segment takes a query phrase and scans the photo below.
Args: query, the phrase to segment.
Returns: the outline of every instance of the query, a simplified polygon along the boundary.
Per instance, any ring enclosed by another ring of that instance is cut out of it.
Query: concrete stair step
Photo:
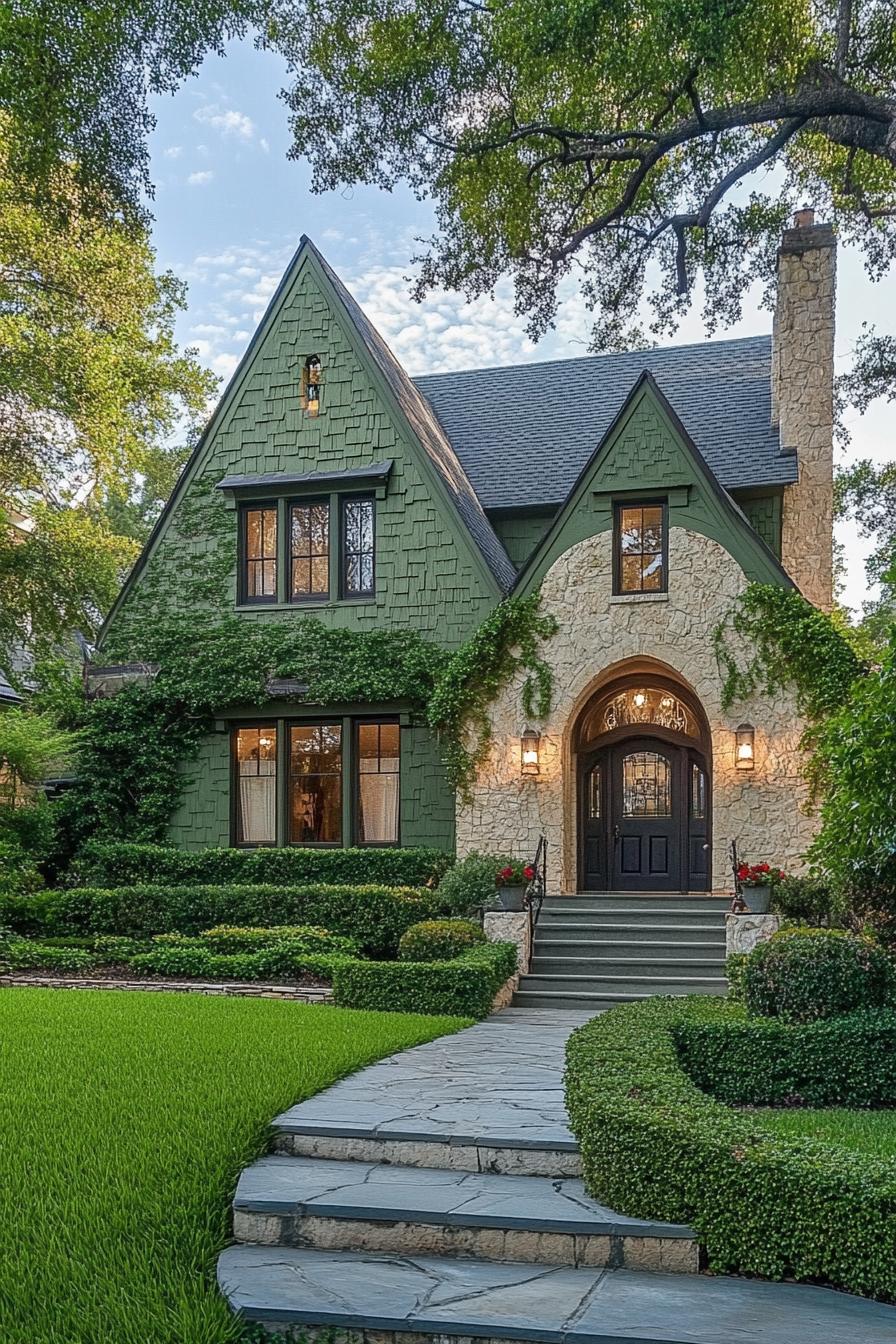
[[[609,941],[642,942],[662,942],[668,939],[677,943],[693,941],[704,943],[714,941],[720,946],[725,946],[725,930],[723,924],[677,924],[617,922],[596,925],[568,919],[563,921],[559,920],[537,925],[536,943],[544,938],[560,941],[581,943],[606,936]]]
[[[725,960],[720,954],[713,958],[659,957],[576,958],[571,956],[540,955],[536,954],[529,969],[530,975],[573,976],[608,976],[642,978],[668,975],[701,976],[725,978]]]
[[[652,894],[625,895],[608,893],[546,898],[542,907],[543,911],[579,909],[598,912],[608,908],[621,908],[635,912],[646,909],[656,908],[671,911],[702,913],[706,915],[723,915],[728,912],[731,902],[731,897],[709,897],[667,896]]]
[[[697,1272],[700,1263],[694,1231],[686,1226],[622,1217],[588,1197],[581,1181],[396,1166],[268,1155],[242,1172],[234,1200],[234,1237],[248,1243],[386,1252],[404,1255],[474,1256],[488,1259],[550,1264],[628,1267],[661,1272]]]
[[[562,990],[592,992],[629,992],[651,994],[680,993],[726,993],[728,986],[725,976],[705,976],[671,974],[658,976],[623,976],[607,974],[595,975],[589,974],[577,975],[527,974],[520,980],[520,990],[536,992]]]
[[[570,988],[551,990],[530,990],[521,981],[521,986],[514,995],[511,1005],[515,1008],[569,1010],[598,1013],[616,1005],[643,1001],[661,993],[675,996],[696,991],[681,986],[660,990],[629,984],[622,990],[582,991]],[[700,989],[701,993],[725,993],[722,989]]]
[[[599,928],[606,924],[625,923],[647,923],[659,927],[682,925],[725,929],[725,920],[722,912],[694,910],[677,910],[652,906],[641,908],[614,905],[599,909],[574,908],[564,907],[554,909],[543,907],[539,919],[539,927],[549,927],[557,923],[574,923]]]
[[[841,1344],[892,1344],[896,1313],[892,1307],[821,1288],[697,1275],[667,1275],[601,1268],[574,1268],[419,1255],[410,1256],[235,1244],[223,1251],[218,1263],[218,1283],[226,1299],[245,1321],[300,1338],[313,1328],[355,1331],[366,1344],[390,1334],[454,1341],[458,1339],[543,1341],[547,1344],[767,1344],[815,1344],[822,1338]]]
[[[725,944],[724,935],[699,941],[695,939],[677,940],[659,938],[651,940],[645,939],[583,939],[577,942],[585,958],[614,958],[632,956],[668,956],[673,958],[680,955],[689,958],[705,957],[715,960],[724,950]],[[569,956],[568,939],[545,936],[539,930],[534,941],[537,954]]]

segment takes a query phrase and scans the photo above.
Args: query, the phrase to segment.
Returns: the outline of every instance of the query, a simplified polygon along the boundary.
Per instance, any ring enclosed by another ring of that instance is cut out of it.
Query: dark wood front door
[[[709,781],[702,756],[690,748],[651,736],[628,737],[586,757],[580,775],[581,887],[585,890],[672,892],[707,889],[710,826]]]

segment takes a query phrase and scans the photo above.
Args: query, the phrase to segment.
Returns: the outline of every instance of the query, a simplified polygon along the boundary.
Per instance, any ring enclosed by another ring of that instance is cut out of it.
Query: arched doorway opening
[[[705,718],[693,694],[669,678],[651,673],[637,673],[617,679],[593,696],[580,715],[576,738],[578,829],[578,889],[582,891],[618,891],[672,893],[708,890],[711,877],[711,742]]]

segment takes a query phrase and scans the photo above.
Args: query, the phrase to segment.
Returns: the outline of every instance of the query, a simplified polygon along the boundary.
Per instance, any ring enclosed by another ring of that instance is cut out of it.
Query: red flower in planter
[[[513,877],[513,869],[511,866],[507,866],[500,870],[499,875],[502,879],[507,880]]]
[[[536,873],[535,868],[531,865],[526,865],[523,869],[523,877],[528,881],[534,880]]]
[[[737,873],[738,879],[742,880],[746,879],[750,871],[748,865],[742,863],[738,866]]]

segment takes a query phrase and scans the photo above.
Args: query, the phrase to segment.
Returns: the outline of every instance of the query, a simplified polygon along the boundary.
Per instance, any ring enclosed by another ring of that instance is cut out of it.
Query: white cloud
[[[249,116],[234,109],[210,105],[205,105],[194,111],[194,118],[225,136],[232,136],[245,141],[250,141],[254,138],[256,129],[254,123]]]
[[[178,145],[173,145],[166,148],[163,152],[164,157],[172,160],[180,158],[183,152],[182,146]]]
[[[213,172],[209,170],[197,171],[189,174],[187,181],[188,185],[196,186],[197,185],[205,185],[212,181],[214,176]]]

